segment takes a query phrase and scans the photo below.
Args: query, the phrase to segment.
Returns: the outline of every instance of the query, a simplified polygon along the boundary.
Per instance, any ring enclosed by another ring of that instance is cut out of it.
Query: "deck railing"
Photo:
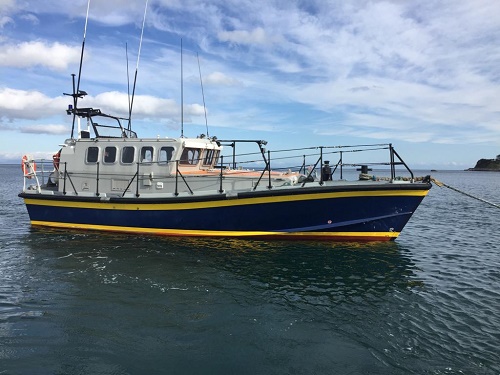
[[[272,169],[270,164],[271,156],[271,151],[267,152],[267,158],[263,156],[263,148],[258,152],[239,154],[235,153],[236,145],[236,141],[228,145],[233,147],[232,160],[232,165],[234,169],[243,168],[250,166],[264,163],[263,173],[268,172],[269,176],[272,170],[276,171],[283,170],[293,170],[306,175],[306,181],[301,185],[304,186],[315,174],[319,174],[319,181],[322,186],[326,180],[321,172],[327,158],[338,157],[331,172],[331,177],[339,175],[339,179],[343,179],[345,167],[363,168],[364,167],[378,167],[385,168],[389,165],[390,180],[396,180],[396,166],[404,166],[405,171],[410,175],[410,180],[414,181],[414,176],[412,171],[395,150],[392,144],[363,144],[351,146],[323,146],[293,149],[285,149],[272,151],[272,159],[275,164]],[[364,161],[360,159],[358,161],[346,162],[343,160],[347,154],[353,154],[383,151],[389,150],[389,161]],[[294,165],[281,166],[284,161],[293,160],[298,160],[297,152],[303,152],[299,157],[302,161],[301,165],[292,164]],[[263,159],[249,158],[248,157],[260,155]],[[239,158],[248,158],[244,160],[236,161]]]
[[[259,152],[236,154],[236,146],[239,141],[234,141],[229,144],[232,148],[232,154],[228,156],[220,155],[220,162],[215,168],[221,172],[210,177],[218,179],[218,193],[224,193],[224,180],[226,176],[226,171],[231,170],[231,177],[232,181],[238,180],[238,170],[241,169],[242,177],[251,168],[262,171],[251,189],[255,190],[261,185],[263,180],[267,182],[266,189],[273,189],[273,172],[286,171],[296,171],[303,175],[300,182],[303,188],[309,182],[317,180],[321,186],[336,175],[341,181],[344,177],[345,168],[359,168],[362,172],[374,167],[381,167],[381,171],[389,174],[388,179],[392,181],[396,179],[396,170],[398,166],[404,167],[405,172],[410,175],[409,180],[414,181],[413,173],[391,144],[380,144],[345,146],[327,146],[269,151],[262,147],[266,144],[262,141],[256,141],[259,147]],[[181,182],[190,194],[195,194],[189,184],[189,180],[183,174],[180,167],[180,160],[172,160],[159,162],[136,163],[136,169],[133,175],[120,174],[120,178],[128,178],[128,184],[121,194],[123,198],[135,181],[135,196],[139,198],[141,190],[140,182],[147,178],[151,180],[162,180],[174,178],[175,183],[172,193],[177,197],[180,193]],[[85,173],[78,173],[70,170],[66,162],[59,164],[58,179],[62,186],[62,193],[66,195],[69,190],[76,195],[80,192],[75,186],[73,178],[89,176],[89,172]],[[102,172],[101,163],[95,162],[95,173],[90,172],[90,178],[95,180],[95,195],[99,197],[102,180],[116,178],[117,173]],[[36,178],[38,189],[49,184],[49,175],[54,171],[49,169],[48,164],[52,165],[52,161],[46,160],[37,161],[39,168]],[[356,156],[362,153],[371,153],[389,150],[389,161],[365,161]],[[165,173],[141,177],[141,171],[151,171],[151,166],[160,164],[166,167]],[[330,170],[329,174],[323,173],[327,158],[335,160],[329,165]],[[351,161],[346,163],[347,155]],[[200,155],[199,163],[204,155]],[[271,161],[275,164],[271,168]]]

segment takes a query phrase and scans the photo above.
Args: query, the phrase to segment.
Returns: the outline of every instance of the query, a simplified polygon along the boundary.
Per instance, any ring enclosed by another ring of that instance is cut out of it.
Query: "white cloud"
[[[180,109],[179,105],[173,99],[162,99],[147,95],[135,95],[133,103],[133,118],[141,118],[160,119],[175,118],[179,117]],[[90,105],[103,110],[103,112],[111,114],[118,114],[124,117],[128,117],[128,97],[126,93],[118,92],[105,92],[93,97],[89,97],[85,98],[85,105]]]
[[[34,15],[35,14],[27,13],[29,14],[21,15],[20,19],[21,18],[25,20],[30,22],[35,25],[38,25],[40,22],[39,18]]]
[[[40,92],[36,91],[27,91],[8,88],[0,89],[0,119],[4,118],[8,120],[21,119],[38,119],[56,114],[61,112],[61,108],[65,108],[67,99],[62,97],[56,98],[51,98]]]
[[[268,43],[272,41],[271,37],[267,35],[263,28],[259,27],[250,31],[242,30],[226,31],[222,31],[218,33],[218,37],[220,41],[241,44],[246,44],[250,45],[255,44],[264,44]]]
[[[11,122],[20,119],[38,120],[44,118],[57,115],[62,115],[70,99],[62,96],[53,98],[36,91],[28,91],[5,88],[0,90],[0,117]],[[133,118],[164,120],[173,119],[177,120],[180,116],[180,106],[175,100],[159,98],[147,95],[136,95],[133,104]],[[99,94],[95,96],[88,95],[79,101],[79,107],[91,107],[101,109],[103,113],[124,117],[128,117],[128,97],[126,93],[113,91]],[[184,104],[184,114],[188,116],[204,116],[203,106],[196,104]],[[23,126],[20,131],[29,132],[38,128],[30,126]],[[44,125],[53,132],[58,132],[57,127]],[[12,126],[4,125],[4,129],[12,129]]]
[[[54,124],[46,124],[42,125],[25,125],[20,127],[20,133],[41,134],[54,134],[52,135],[68,134],[68,125]]]
[[[4,27],[6,25],[14,22],[12,18],[7,16],[1,16],[0,19],[0,29]]]
[[[38,14],[51,13],[69,16],[71,18],[77,17],[81,18],[85,17],[87,8],[87,1],[71,1],[71,2],[56,0],[46,0],[42,1],[36,0],[28,0],[23,2],[12,0],[0,0],[0,13],[21,14],[24,18],[24,12],[34,14]],[[103,24],[111,26],[119,26],[134,22],[138,23],[143,14],[145,2],[139,1],[117,0],[108,0],[106,1],[92,1],[90,6],[89,17],[92,20],[96,20]]]
[[[239,86],[243,84],[242,82],[236,79],[230,77],[220,72],[214,72],[210,74],[205,78],[203,78],[204,83],[208,85],[212,85],[233,86]]]
[[[16,1],[14,0],[0,0],[0,13],[6,13],[15,9],[16,5]]]
[[[80,58],[80,51],[78,47],[61,44],[57,42],[50,44],[40,41],[31,41],[29,42],[24,42],[14,45],[3,45],[0,49],[0,65],[20,68],[21,67],[32,67],[38,65],[44,66],[53,70],[63,70],[67,69],[69,64],[78,62]]]

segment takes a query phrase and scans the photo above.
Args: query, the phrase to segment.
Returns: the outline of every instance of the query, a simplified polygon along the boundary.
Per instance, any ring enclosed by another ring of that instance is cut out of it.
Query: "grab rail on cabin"
[[[94,126],[94,131],[96,134],[96,138],[137,138],[137,134],[133,131],[122,127],[113,126],[101,124],[95,123],[97,122],[92,122],[93,128]],[[113,129],[117,132],[117,135],[103,135],[98,132],[99,127],[100,128],[109,129]],[[120,135],[118,135],[119,132]]]
[[[67,177],[71,184],[73,188],[75,195],[78,195],[78,193],[71,179],[70,175],[67,171],[67,162],[64,162],[63,182],[63,194],[65,195],[67,194],[66,189],[66,177]]]
[[[176,166],[175,185],[175,191],[174,195],[177,196],[179,195],[178,190],[178,175],[180,175],[180,176],[186,185],[186,186],[192,196],[194,194],[192,190],[188,184],[186,180],[182,174],[179,169],[179,160],[176,160]]]
[[[136,162],[137,168],[135,173],[128,182],[128,183],[121,196],[124,197],[127,192],[134,181],[136,182],[136,187],[135,196],[138,197],[140,196],[140,168],[141,164],[154,164],[153,162],[143,163]],[[179,169],[179,160],[174,161],[167,161],[167,163],[176,163],[175,176],[175,189],[174,193],[177,197],[179,194],[179,175],[185,184],[190,194],[194,194],[186,179],[182,173]],[[64,170],[62,178],[63,180],[63,194],[66,195],[67,194],[66,187],[66,179],[70,182],[73,189],[75,195],[79,195],[72,180],[70,175],[77,175],[78,173],[69,172],[67,169],[67,162],[64,162]],[[99,183],[102,178],[102,175],[100,171],[100,163],[96,161],[96,171],[95,176],[96,188],[95,195],[98,196],[100,195],[99,188]],[[221,185],[222,188],[222,182]]]
[[[133,182],[137,177],[136,192],[136,197],[138,197],[140,196],[139,191],[139,177],[138,179],[139,173],[139,164],[141,163],[137,163],[137,170],[129,182],[122,195],[122,199],[123,198]]]
[[[123,198],[135,179],[136,182],[136,191],[135,196],[138,197],[140,196],[139,190],[140,174],[140,167],[141,163],[137,162],[137,168],[136,172],[132,177],[127,186],[124,190],[122,196]],[[190,194],[194,194],[191,188],[182,174],[179,169],[179,159],[174,162],[176,163],[175,184],[175,188],[174,195],[177,196],[179,195],[178,188],[178,176],[180,176],[184,182],[190,193]],[[172,162],[174,161],[167,161],[167,164]],[[147,164],[152,164],[152,162],[148,162]]]
[[[97,196],[101,195],[99,193],[99,170],[100,172],[99,165],[100,165],[99,162],[96,162],[96,169],[97,167],[96,176],[96,193],[95,191],[96,196]]]
[[[121,124],[121,120],[129,121],[129,119],[103,113],[100,109],[90,108],[75,108],[71,104],[66,111],[68,115],[72,115],[81,118],[87,118],[92,126],[96,138],[137,138],[137,133],[128,128],[126,128]],[[95,118],[108,119],[104,121],[116,122],[116,125],[109,125],[98,123],[93,119]],[[90,138],[90,132],[87,130],[83,130],[79,134],[80,138]],[[104,135],[99,132],[100,129],[113,129],[115,134],[110,134]],[[75,94],[64,94],[66,95],[75,97],[79,95],[74,93]],[[71,136],[73,139],[73,132]]]

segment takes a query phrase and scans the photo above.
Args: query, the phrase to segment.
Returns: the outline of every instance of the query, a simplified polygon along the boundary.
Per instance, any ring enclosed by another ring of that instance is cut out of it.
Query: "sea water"
[[[22,187],[21,167],[0,165],[0,374],[500,374],[500,210],[446,188],[433,187],[398,239],[389,243],[348,243],[282,242],[230,239],[187,239],[123,235],[31,228],[23,201],[16,196]],[[500,205],[500,173],[445,171],[433,173],[433,178]]]

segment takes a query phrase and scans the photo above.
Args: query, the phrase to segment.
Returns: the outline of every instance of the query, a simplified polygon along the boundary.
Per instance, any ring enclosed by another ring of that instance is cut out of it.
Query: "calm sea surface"
[[[396,242],[359,244],[198,239],[183,239],[32,229],[23,203],[17,196],[22,187],[21,167],[0,165],[0,374],[500,374],[500,210],[447,189],[434,186]],[[450,171],[433,173],[434,178],[500,205],[500,173]]]

